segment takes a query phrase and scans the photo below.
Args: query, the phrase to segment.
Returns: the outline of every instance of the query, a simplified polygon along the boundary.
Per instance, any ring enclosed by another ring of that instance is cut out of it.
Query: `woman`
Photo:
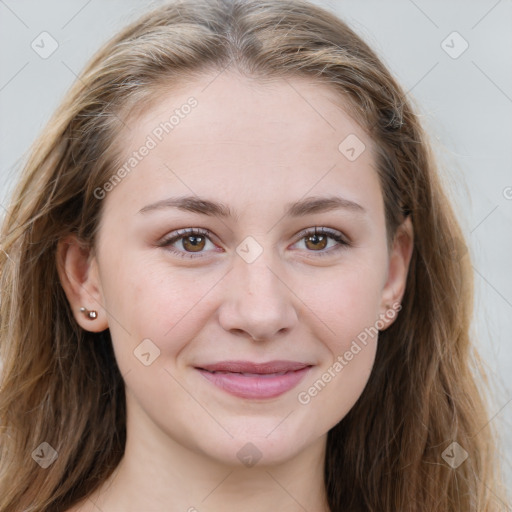
[[[367,45],[334,15],[303,1],[188,0],[166,4],[132,24],[106,44],[90,62],[33,148],[3,227],[1,329],[3,370],[0,410],[5,436],[1,446],[0,511],[280,510],[359,511],[481,511],[500,510],[492,436],[479,432],[488,417],[469,361],[472,288],[471,267],[461,231],[441,186],[426,137],[401,88]]]

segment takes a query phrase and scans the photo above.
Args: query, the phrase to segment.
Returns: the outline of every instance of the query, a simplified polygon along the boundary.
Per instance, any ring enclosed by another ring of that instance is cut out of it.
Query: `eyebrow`
[[[237,215],[224,203],[213,201],[195,196],[180,196],[182,197],[167,198],[148,205],[139,210],[139,214],[169,208],[176,208],[182,210],[205,215],[226,218],[237,218]],[[353,212],[362,213],[366,213],[365,208],[358,203],[338,196],[329,196],[325,197],[311,197],[292,203],[288,203],[286,206],[285,216],[297,217],[330,211],[337,209],[345,209]]]

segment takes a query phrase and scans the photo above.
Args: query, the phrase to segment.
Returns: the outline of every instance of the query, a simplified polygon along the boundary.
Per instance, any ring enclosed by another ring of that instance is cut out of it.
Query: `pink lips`
[[[264,363],[255,363],[244,361],[226,361],[218,363],[205,365],[196,368],[204,377],[218,387],[231,394],[242,398],[255,399],[260,399],[277,397],[296,386],[309,371],[311,365],[293,361],[272,361]]]

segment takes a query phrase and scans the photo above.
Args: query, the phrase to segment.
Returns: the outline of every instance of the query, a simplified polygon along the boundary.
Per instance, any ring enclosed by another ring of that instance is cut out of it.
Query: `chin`
[[[228,466],[241,467],[259,467],[280,465],[296,457],[311,444],[323,436],[319,433],[308,433],[301,429],[288,424],[288,428],[282,428],[283,424],[279,425],[279,421],[254,421],[250,424],[245,422],[236,429],[231,427],[230,432],[233,438],[223,433],[218,433],[210,438],[202,437],[198,442],[198,449],[210,458]],[[269,424],[273,425],[269,429]]]

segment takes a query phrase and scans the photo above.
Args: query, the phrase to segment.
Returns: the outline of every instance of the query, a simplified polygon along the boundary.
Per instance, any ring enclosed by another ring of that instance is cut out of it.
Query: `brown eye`
[[[211,240],[211,234],[208,230],[193,228],[179,230],[169,235],[159,242],[158,246],[164,248],[179,257],[192,258],[197,258],[205,256],[211,252],[217,252],[215,246]]]
[[[307,248],[309,249],[316,250],[320,250],[324,249],[327,245],[327,241],[328,237],[325,235],[321,235],[315,234],[305,238],[305,243]]]
[[[201,235],[197,236],[198,235],[190,235],[182,238],[182,245],[185,250],[191,252],[199,252],[203,250],[206,242],[206,237]]]
[[[305,253],[315,257],[334,256],[341,250],[351,247],[351,244],[347,237],[337,230],[325,227],[316,227],[313,229],[302,230],[296,237],[300,237],[297,244],[300,244],[300,248],[305,250]]]

